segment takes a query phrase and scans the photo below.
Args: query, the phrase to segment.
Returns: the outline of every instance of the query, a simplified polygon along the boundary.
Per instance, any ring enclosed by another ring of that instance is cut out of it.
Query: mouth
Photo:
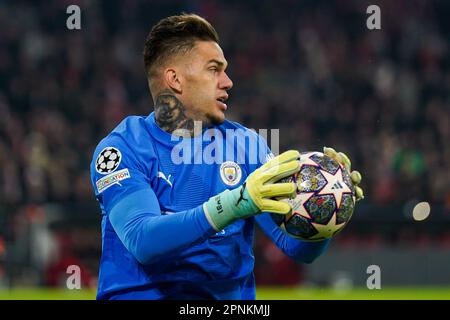
[[[218,104],[224,112],[227,108],[227,106],[225,102],[228,99],[228,95],[223,95],[225,96],[218,97],[216,100]]]

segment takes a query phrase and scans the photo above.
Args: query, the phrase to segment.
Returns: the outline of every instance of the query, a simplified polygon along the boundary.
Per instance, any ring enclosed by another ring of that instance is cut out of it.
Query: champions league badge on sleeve
[[[117,169],[121,161],[122,157],[121,152],[117,149],[113,147],[105,147],[99,154],[96,160],[95,167],[96,165],[96,171],[101,174],[108,174],[112,172]]]
[[[238,184],[241,180],[242,176],[242,171],[239,165],[236,163],[232,161],[227,161],[222,164],[220,168],[220,172],[221,178],[224,183],[229,186],[234,186]]]

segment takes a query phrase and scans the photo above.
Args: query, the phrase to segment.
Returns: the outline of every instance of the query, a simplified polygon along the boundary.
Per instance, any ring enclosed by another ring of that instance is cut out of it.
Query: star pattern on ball
[[[310,219],[312,218],[308,212],[305,208],[305,204],[314,194],[314,192],[311,192],[307,193],[302,193],[298,194],[295,200],[289,200],[288,201],[291,205],[293,210],[293,214],[297,214],[306,218]]]
[[[344,222],[345,223],[336,224],[337,220],[337,216],[336,211],[325,226],[324,224],[311,223],[315,228],[318,232],[316,235],[310,238],[311,240],[323,238],[330,238],[334,236],[340,229],[344,227],[346,223]]]
[[[301,157],[301,166],[310,165],[317,167],[321,166],[320,165],[312,159],[310,158],[315,155],[320,155],[320,153],[314,152],[309,154],[308,155],[308,156],[302,159]]]
[[[327,181],[327,184],[323,188],[318,194],[321,195],[327,194],[331,194],[335,197],[336,201],[336,208],[339,209],[341,204],[342,198],[343,193],[352,193],[351,189],[348,186],[344,181],[342,174],[342,168],[339,168],[334,175],[324,170],[320,170],[321,173]]]

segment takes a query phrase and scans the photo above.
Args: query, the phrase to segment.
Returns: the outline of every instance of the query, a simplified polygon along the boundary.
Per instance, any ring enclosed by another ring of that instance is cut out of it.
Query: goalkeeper
[[[152,29],[145,43],[144,58],[149,86],[156,110],[146,117],[131,116],[122,121],[95,149],[91,166],[91,179],[102,213],[102,249],[97,299],[255,299],[254,260],[252,249],[255,223],[288,256],[300,262],[312,263],[326,248],[330,241],[308,243],[288,237],[275,225],[268,212],[287,214],[292,210],[288,204],[273,199],[295,195],[295,183],[274,183],[299,171],[299,152],[290,150],[274,158],[264,140],[257,134],[236,123],[225,120],[227,92],[232,86],[232,82],[225,72],[227,64],[220,47],[217,33],[207,21],[196,15],[181,15],[163,19]],[[226,146],[233,145],[235,149],[224,148],[223,163],[198,164],[195,158],[199,147],[222,143]],[[201,121],[204,128],[211,128],[223,134],[224,140],[204,143],[194,129],[194,121]],[[192,152],[183,154],[183,163],[173,162],[174,151],[180,144],[177,138],[182,132],[184,144],[193,148]],[[331,149],[326,151],[350,169],[349,159]],[[251,153],[247,147],[256,145],[259,161],[251,162]],[[237,150],[244,150],[244,162],[239,162]],[[230,136],[225,133],[232,129],[238,134]],[[360,177],[357,173],[352,176],[358,184]]]

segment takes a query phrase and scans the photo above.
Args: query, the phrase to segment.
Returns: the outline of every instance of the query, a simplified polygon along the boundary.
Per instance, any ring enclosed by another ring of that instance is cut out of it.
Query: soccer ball
[[[355,202],[355,189],[353,185],[349,174],[342,165],[330,157],[320,152],[307,152],[300,155],[301,168],[299,172],[291,177],[283,179],[279,182],[287,182],[292,181],[296,183],[297,187],[297,195],[293,198],[278,199],[287,202],[293,207],[292,213],[288,215],[275,214],[271,214],[273,220],[280,227],[291,237],[308,241],[319,241],[333,237],[342,230],[349,221],[353,213]]]

